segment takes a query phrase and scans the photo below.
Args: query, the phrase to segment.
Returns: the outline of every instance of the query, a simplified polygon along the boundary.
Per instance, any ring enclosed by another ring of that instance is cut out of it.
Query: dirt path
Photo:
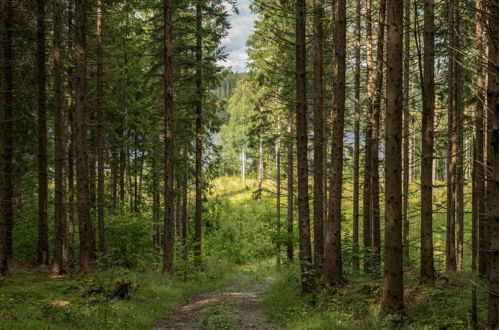
[[[269,323],[266,316],[263,311],[263,307],[260,299],[266,288],[271,283],[270,279],[263,282],[255,283],[251,283],[246,277],[233,285],[222,288],[215,292],[194,295],[187,298],[186,303],[182,306],[174,310],[169,318],[157,320],[154,330],[177,329],[187,330],[202,329],[261,329],[265,330],[282,329],[281,327]]]

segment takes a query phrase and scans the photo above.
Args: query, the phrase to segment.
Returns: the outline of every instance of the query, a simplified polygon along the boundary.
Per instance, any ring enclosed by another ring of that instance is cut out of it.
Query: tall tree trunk
[[[264,167],[263,156],[263,136],[261,132],[259,139],[259,152],[258,157],[259,155],[258,166],[258,193],[257,191],[258,197],[257,195],[258,204],[262,204],[262,189],[264,172],[263,165]],[[244,180],[244,176],[243,174],[243,178]]]
[[[160,166],[161,162],[160,155],[160,138],[158,132],[154,138],[152,161],[152,181],[153,201],[152,206],[153,228],[153,247],[155,251],[159,254],[161,250],[161,246],[160,213],[160,196]]]
[[[119,166],[118,157],[118,153],[116,150],[112,150],[111,153],[112,157],[111,164],[111,174],[112,180],[111,184],[112,196],[112,206],[113,214],[116,214],[116,211],[118,207],[118,174]]]
[[[308,165],[307,148],[308,144],[307,127],[306,63],[306,0],[297,0],[296,3],[296,95],[296,128],[297,150],[298,176],[298,213],[300,244],[300,258],[302,289],[302,294],[310,293],[315,287],[313,271],[312,256],[310,237],[309,191],[308,186]]]
[[[455,57],[455,91],[456,123],[457,145],[457,150],[456,161],[457,165],[456,170],[456,269],[461,271],[463,267],[464,245],[464,160],[465,156],[463,126],[462,86],[461,53],[461,43],[460,20],[461,14],[460,12],[459,1],[455,8],[455,28],[456,32]]]
[[[97,0],[96,40],[97,64],[97,83],[97,101],[96,105],[97,117],[97,180],[98,189],[97,187],[98,230],[98,247],[99,257],[105,260],[106,254],[106,246],[104,218],[105,217],[104,184],[104,129],[104,110],[103,106],[104,100],[104,88],[103,84],[104,68],[103,60],[104,58],[102,41],[103,19],[103,0]]]
[[[480,276],[485,277],[487,266],[486,241],[486,233],[485,194],[485,154],[484,156],[485,144],[484,139],[485,133],[484,129],[485,117],[484,109],[485,99],[485,80],[484,63],[486,63],[485,56],[484,44],[482,40],[484,36],[483,5],[482,0],[476,0],[476,29],[475,42],[478,53],[477,64],[477,78],[475,124],[475,150],[476,156],[474,164],[475,173],[475,177],[476,213],[478,224],[478,242],[479,246],[478,255],[478,272]]]
[[[384,285],[381,306],[384,313],[398,313],[404,309],[403,297],[402,228],[401,199],[401,150],[402,128],[402,65],[403,13],[404,4],[403,0],[387,0],[387,49],[386,104],[385,137],[386,154],[385,159],[385,243],[384,270]]]
[[[164,37],[164,73],[163,77],[164,87],[164,115],[165,127],[164,172],[164,201],[165,205],[164,224],[164,233],[163,246],[164,250],[163,269],[164,273],[171,273],[173,269],[174,228],[174,197],[173,186],[174,158],[173,156],[174,150],[173,113],[174,109],[173,96],[172,63],[172,18],[173,4],[172,0],[164,0],[163,4],[164,6]]]
[[[1,79],[0,91],[4,93],[0,99],[2,103],[0,109],[0,156],[1,162],[0,175],[0,273],[3,274],[8,270],[8,263],[12,253],[12,243],[13,209],[12,203],[13,191],[12,172],[13,150],[12,126],[13,112],[13,56],[12,45],[13,15],[13,4],[11,0],[2,0],[0,8],[2,13],[2,30],[0,44],[2,70],[0,71]]]
[[[422,125],[422,149],[421,172],[421,261],[420,276],[423,281],[433,281],[435,277],[435,272],[433,258],[433,184],[432,179],[433,173],[434,134],[435,91],[434,82],[434,12],[434,5],[433,0],[425,0],[424,7],[424,62],[423,85],[423,102]]]
[[[372,215],[374,256],[373,265],[378,269],[381,264],[381,243],[380,214],[379,191],[379,137],[380,127],[381,105],[381,100],[383,85],[384,44],[386,7],[386,0],[381,0],[379,4],[379,18],[376,61],[376,68],[374,80],[374,99],[372,104],[373,110],[373,123],[371,143],[372,150],[371,155],[372,166],[371,164],[372,181],[371,185],[372,191]]]
[[[203,20],[201,3],[198,0],[196,7],[196,51],[195,58],[197,67],[196,70],[196,89],[197,93],[196,108],[196,133],[195,170],[196,174],[195,181],[195,217],[194,250],[194,254],[197,265],[201,264],[202,247],[201,249],[202,239],[202,191],[203,187],[202,176],[202,167],[203,139],[202,116],[203,94],[203,79],[202,75],[203,67],[202,48],[203,44],[202,29],[202,18]]]
[[[65,199],[66,195],[65,172],[65,159],[66,155],[65,140],[66,139],[65,132],[66,127],[65,122],[65,114],[63,104],[63,80],[62,43],[63,15],[62,4],[60,0],[52,0],[53,10],[53,39],[54,77],[54,134],[55,142],[54,146],[55,158],[55,224],[54,226],[55,230],[54,260],[52,266],[52,272],[58,274],[62,272],[64,268],[63,263],[64,250],[66,241],[66,204]]]
[[[184,170],[182,174],[183,176],[182,201],[182,235],[183,253],[183,257],[184,261],[188,261],[188,231],[189,227],[188,218],[188,176],[189,170],[188,147],[188,143],[184,142],[183,152]]]
[[[75,70],[75,137],[77,177],[77,196],[79,227],[80,249],[80,272],[88,272],[93,268],[92,261],[92,235],[93,233],[90,212],[90,202],[89,179],[87,148],[86,102],[86,15],[87,1],[83,0],[75,0],[75,59],[76,63]]]
[[[489,182],[488,196],[489,226],[489,233],[490,245],[489,278],[490,282],[488,292],[489,292],[488,325],[489,329],[495,329],[499,328],[499,203],[496,202],[499,200],[499,64],[499,0],[491,0],[488,5],[489,13],[489,31],[488,78],[488,105],[491,117],[493,119],[490,144],[489,145],[492,164]]]
[[[456,271],[456,252],[455,237],[456,215],[456,179],[458,138],[457,125],[456,88],[456,51],[455,47],[457,38],[455,28],[456,8],[457,4],[453,0],[449,2],[449,45],[449,81],[448,128],[449,132],[448,137],[448,153],[447,176],[447,224],[446,247],[446,271],[451,272]]]
[[[409,227],[409,219],[408,215],[409,203],[409,187],[410,165],[410,122],[409,97],[410,75],[410,30],[408,27],[404,32],[404,84],[403,115],[403,132],[404,136],[403,143],[403,260],[406,267],[410,266]],[[404,17],[404,25],[409,27],[411,22],[410,7],[410,0],[405,0]]]
[[[333,85],[333,111],[332,150],[331,155],[332,169],[330,181],[330,210],[327,221],[325,223],[325,243],[324,272],[331,284],[344,282],[342,267],[341,234],[341,206],[343,179],[343,161],[344,129],[345,105],[345,81],[346,59],[346,0],[336,0],[334,10],[335,19],[334,24],[334,49],[333,72],[334,76]]]
[[[74,113],[75,109],[74,96],[74,69],[73,42],[71,37],[74,32],[73,26],[74,14],[74,1],[68,1],[68,7],[67,22],[69,39],[68,37],[67,69],[66,73],[67,79],[67,107],[68,111],[67,134],[67,140],[68,148],[67,153],[68,159],[67,163],[68,169],[68,197],[67,201],[68,205],[67,248],[67,263],[69,271],[74,271],[75,267],[75,223],[74,200],[75,193],[74,186],[74,143],[75,139],[74,128]]]
[[[38,260],[38,264],[48,266],[49,262],[48,227],[47,213],[48,187],[47,162],[47,120],[46,97],[46,57],[45,52],[46,48],[45,41],[45,1],[41,0],[37,0],[37,99],[38,121]]]
[[[314,213],[314,263],[317,275],[321,275],[324,255],[323,211],[324,190],[323,183],[324,134],[323,117],[324,110],[323,105],[324,94],[323,87],[323,10],[324,12],[322,0],[314,0],[314,19],[313,24],[314,34],[313,38],[314,60],[314,150],[314,197],[313,201]]]
[[[277,124],[277,133],[275,145],[276,161],[276,215],[277,237],[277,243],[276,245],[277,255],[276,262],[278,268],[281,263],[281,245],[280,241],[281,225],[281,145],[280,128],[281,130],[280,123],[280,118],[278,115]]]
[[[294,246],[293,242],[294,220],[294,171],[293,142],[293,113],[290,109],[288,116],[287,131],[287,140],[288,138],[287,147],[287,232],[288,236],[287,249],[287,254],[288,260],[291,264],[294,260]]]
[[[352,232],[353,247],[352,266],[355,272],[360,269],[359,260],[359,179],[360,155],[360,128],[361,106],[360,94],[361,54],[361,8],[362,10],[361,0],[356,0],[356,7],[355,30],[356,39],[355,44],[355,62],[354,85],[354,100],[355,104],[354,125],[354,162],[353,169],[354,173],[353,184],[353,234]]]
[[[370,272],[372,263],[371,255],[372,243],[372,213],[371,208],[372,186],[372,134],[374,117],[372,104],[373,96],[373,58],[372,49],[373,45],[372,40],[372,0],[366,0],[366,79],[367,103],[365,137],[364,179],[363,202],[363,241],[365,253],[364,261],[364,272]]]

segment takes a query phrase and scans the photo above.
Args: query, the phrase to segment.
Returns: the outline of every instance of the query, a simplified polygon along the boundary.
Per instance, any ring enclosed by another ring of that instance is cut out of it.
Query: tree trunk
[[[106,256],[106,246],[104,218],[105,214],[104,187],[104,121],[104,110],[103,106],[104,100],[104,90],[103,81],[104,71],[103,58],[104,58],[102,41],[103,19],[103,0],[97,0],[97,19],[96,26],[97,78],[97,101],[96,105],[97,117],[97,180],[97,193],[98,225],[99,230],[98,239],[99,237],[98,246],[99,257],[105,260]]]
[[[489,185],[488,211],[490,215],[488,219],[490,244],[489,278],[490,282],[488,292],[489,292],[488,325],[489,329],[495,329],[499,328],[499,203],[496,202],[499,200],[499,64],[499,0],[491,0],[488,5],[489,13],[489,28],[488,81],[488,105],[490,113],[493,119],[490,144],[489,145],[492,164]]]
[[[188,143],[184,143],[183,152],[183,160],[185,164],[185,168],[183,174],[182,202],[182,235],[183,253],[183,257],[184,261],[188,261],[188,231],[189,227],[188,218],[188,176],[189,170],[188,147]]]
[[[202,56],[202,44],[203,40],[202,33],[202,8],[199,1],[196,6],[196,66],[196,89],[197,93],[196,108],[196,152],[195,170],[196,174],[195,181],[195,215],[194,252],[194,256],[198,265],[201,265],[202,247],[201,249],[202,239],[202,190],[203,186],[202,177],[202,164],[203,142],[202,113],[203,97]]]
[[[67,106],[68,112],[67,133],[67,137],[68,151],[67,149],[68,160],[67,164],[68,168],[68,197],[67,201],[68,205],[67,248],[67,260],[68,270],[74,271],[75,267],[75,225],[74,198],[75,194],[74,187],[74,143],[75,139],[74,128],[74,113],[75,109],[74,96],[74,85],[73,81],[74,75],[74,57],[72,52],[67,52],[67,70],[66,74],[67,78]],[[68,15],[67,19],[68,29],[68,35],[72,36],[74,32],[73,26],[74,14],[74,2],[69,0],[68,7]],[[68,48],[72,50],[73,44],[71,37],[68,40]]]
[[[45,48],[45,1],[41,0],[37,0],[37,98],[38,120],[38,260],[38,264],[48,266],[49,262],[48,227],[47,213],[48,195],[47,155],[47,124],[46,93],[46,61]]]
[[[293,113],[290,109],[288,117],[287,136],[288,140],[287,145],[287,232],[288,236],[287,251],[288,260],[291,264],[294,260],[294,246],[293,242],[294,220],[294,175],[293,138]]]
[[[457,120],[456,93],[456,52],[455,48],[456,42],[455,20],[457,4],[452,0],[449,3],[449,67],[449,77],[448,131],[449,129],[448,140],[447,189],[447,223],[446,246],[446,271],[451,272],[456,271],[456,252],[455,237],[456,215],[456,180],[457,158],[457,144],[458,136],[456,120]]]
[[[276,245],[277,255],[276,262],[278,268],[281,264],[281,204],[281,151],[280,122],[280,118],[278,115],[277,124],[277,133],[275,145],[276,159],[276,215],[277,237],[277,243]]]
[[[434,82],[434,5],[433,0],[425,0],[424,17],[424,62],[423,85],[423,102],[422,125],[422,149],[421,172],[421,261],[420,276],[423,281],[433,281],[435,277],[435,272],[433,258],[433,181],[432,177],[433,173],[434,132],[435,93]]]
[[[380,214],[379,191],[379,137],[380,127],[381,105],[381,100],[383,85],[384,42],[386,6],[386,0],[381,0],[379,4],[379,20],[376,61],[376,68],[374,80],[374,99],[372,104],[373,110],[373,125],[371,143],[372,150],[371,155],[372,166],[371,164],[372,181],[371,185],[372,191],[372,215],[374,256],[373,263],[376,269],[379,269],[381,262],[381,243]]]
[[[92,232],[93,234],[90,212],[90,202],[89,179],[87,148],[86,100],[86,14],[87,2],[84,0],[75,0],[75,47],[76,45],[75,58],[76,63],[75,70],[75,144],[76,150],[77,184],[77,196],[79,227],[80,249],[80,272],[88,272],[93,268],[92,261]]]
[[[332,136],[332,169],[330,181],[330,210],[327,221],[325,224],[325,245],[324,272],[331,284],[340,283],[344,282],[342,267],[341,234],[341,223],[342,217],[341,210],[341,206],[343,179],[343,161],[344,129],[345,105],[345,81],[346,59],[346,0],[336,0],[334,11],[335,18],[334,23],[334,49],[333,72],[334,76],[333,83],[333,112],[332,121],[333,125]]]
[[[366,61],[367,65],[366,70],[367,108],[366,115],[365,140],[364,178],[363,203],[363,227],[364,259],[364,272],[370,272],[372,263],[371,257],[372,241],[372,215],[371,208],[372,186],[372,140],[373,120],[374,120],[372,103],[373,97],[373,82],[372,73],[373,69],[372,40],[372,0],[366,0]]]
[[[359,179],[360,155],[360,128],[361,106],[360,92],[361,56],[361,8],[362,10],[361,0],[356,0],[356,7],[355,30],[356,39],[355,44],[355,56],[354,93],[355,93],[354,100],[355,111],[354,118],[354,161],[353,170],[354,174],[353,183],[353,234],[352,232],[353,247],[352,266],[355,272],[360,269],[359,260]]]
[[[464,237],[464,161],[465,153],[464,148],[463,119],[462,92],[461,47],[460,17],[461,13],[460,11],[459,2],[457,2],[455,9],[455,32],[456,36],[454,49],[455,49],[455,87],[456,127],[457,140],[456,169],[456,270],[461,271],[463,267]]]
[[[174,162],[173,151],[174,153],[173,110],[174,105],[173,100],[172,60],[172,17],[173,5],[172,0],[164,0],[164,32],[164,73],[163,77],[164,87],[164,119],[165,123],[164,176],[164,201],[165,205],[164,224],[164,236],[163,245],[164,251],[163,268],[163,272],[170,274],[173,270],[174,227],[174,199],[173,184]]]
[[[298,176],[298,207],[300,246],[300,259],[302,286],[302,293],[306,294],[312,292],[315,286],[314,280],[310,234],[309,194],[308,187],[308,165],[307,148],[308,144],[307,127],[307,106],[306,83],[306,0],[297,0],[296,3],[296,95],[296,128],[297,150]]]
[[[63,263],[64,250],[66,239],[66,208],[65,197],[66,193],[65,176],[65,158],[66,154],[65,143],[65,131],[66,127],[65,122],[65,116],[63,104],[63,79],[62,75],[63,71],[62,54],[62,31],[63,27],[62,18],[63,13],[61,0],[53,0],[53,39],[54,77],[54,134],[55,142],[54,146],[55,160],[55,226],[54,224],[55,232],[54,259],[52,266],[52,272],[58,274],[62,272],[64,268]]]
[[[323,18],[323,5],[322,0],[314,0],[314,17],[313,26],[314,32],[313,41],[314,57],[313,61],[314,67],[314,155],[314,197],[313,201],[314,213],[314,263],[316,271],[316,275],[321,276],[324,254],[323,212],[324,189],[323,184],[323,164],[324,152],[323,111],[324,113],[323,104],[324,95],[323,86],[323,26],[322,22]]]
[[[259,141],[259,151],[258,172],[258,190],[257,195],[258,193],[257,201],[258,199],[258,204],[262,204],[262,192],[263,176],[264,172],[263,167],[263,138],[262,134],[260,134]],[[244,155],[243,157],[243,163],[244,161]],[[243,176],[243,181],[244,179],[244,174]]]
[[[2,0],[0,8],[2,13],[2,27],[0,51],[2,51],[1,58],[2,70],[0,71],[1,79],[0,91],[3,92],[0,106],[0,157],[2,165],[0,169],[0,209],[0,273],[3,274],[8,270],[8,263],[12,253],[12,242],[13,210],[12,203],[13,191],[12,172],[13,150],[12,126],[13,112],[13,52],[12,47],[13,13],[13,4],[11,0]]]
[[[403,130],[404,134],[403,145],[403,260],[406,267],[410,266],[409,227],[409,219],[408,215],[409,203],[409,187],[410,165],[410,122],[409,97],[410,75],[410,30],[408,27],[404,32],[404,89],[403,112]],[[405,0],[405,13],[404,17],[405,21],[405,26],[409,27],[411,22],[410,7],[410,0]]]
[[[485,157],[484,153],[485,149],[485,143],[484,139],[485,135],[484,125],[485,121],[484,105],[485,101],[485,75],[484,71],[485,55],[484,44],[482,40],[484,31],[483,10],[482,0],[476,0],[476,34],[475,38],[476,48],[478,52],[477,65],[477,78],[475,124],[475,147],[476,159],[474,163],[475,173],[475,182],[476,206],[477,210],[476,213],[478,224],[478,243],[479,247],[478,252],[478,272],[480,276],[485,277],[487,268],[486,239],[486,234],[485,194]]]
[[[403,12],[404,4],[403,0],[387,0],[387,47],[386,106],[385,135],[386,154],[385,159],[385,240],[384,275],[384,285],[381,305],[383,313],[399,313],[404,309],[403,296],[402,230],[401,197],[401,150],[402,128],[402,62]]]
[[[160,204],[161,200],[160,191],[160,166],[161,162],[160,155],[160,138],[158,132],[154,138],[152,161],[152,185],[153,199],[152,203],[153,237],[153,247],[155,251],[159,254],[161,250],[161,241],[160,218]]]

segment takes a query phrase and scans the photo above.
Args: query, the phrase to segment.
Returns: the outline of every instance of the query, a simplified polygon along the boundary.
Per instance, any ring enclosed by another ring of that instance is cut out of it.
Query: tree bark
[[[409,225],[408,208],[409,210],[409,188],[410,166],[410,122],[409,97],[410,75],[410,30],[408,27],[404,32],[404,89],[403,112],[403,132],[404,136],[403,143],[403,260],[406,267],[410,266]],[[404,17],[405,22],[404,25],[409,27],[411,22],[410,7],[410,0],[405,0]]]
[[[294,223],[294,175],[293,136],[293,114],[290,109],[288,117],[287,130],[287,136],[288,140],[287,145],[287,232],[288,236],[287,251],[288,262],[293,263],[294,259],[294,245],[293,241]]]
[[[485,149],[485,140],[484,142],[485,132],[484,128],[485,118],[484,108],[485,100],[485,80],[484,63],[486,63],[485,56],[484,43],[482,39],[484,36],[483,5],[482,0],[476,0],[476,29],[475,42],[478,53],[477,62],[476,99],[475,122],[475,153],[476,153],[474,165],[475,171],[475,179],[476,213],[478,224],[478,243],[479,247],[478,252],[478,272],[480,276],[485,277],[487,268],[486,237],[485,233],[487,228],[485,210],[485,157],[484,153]]]
[[[93,234],[90,210],[89,171],[88,172],[86,109],[86,24],[86,16],[85,12],[88,4],[86,0],[75,0],[75,7],[75,77],[75,137],[77,177],[77,199],[79,224],[80,252],[80,272],[88,272],[93,268],[92,259],[92,232]]]
[[[105,207],[104,166],[104,142],[104,88],[103,84],[104,68],[103,60],[104,58],[102,41],[103,27],[103,0],[97,0],[96,40],[96,61],[97,66],[96,85],[97,101],[96,105],[97,117],[97,197],[98,233],[98,246],[99,258],[105,261],[106,254],[105,215]]]
[[[381,264],[381,237],[380,214],[379,191],[379,137],[380,127],[381,105],[381,100],[383,85],[384,42],[386,7],[386,0],[381,0],[379,4],[379,20],[376,60],[376,69],[374,79],[374,99],[372,103],[373,111],[373,125],[371,143],[372,150],[371,155],[372,166],[371,164],[372,181],[371,185],[372,191],[372,215],[374,256],[373,261],[373,265],[378,269]]]
[[[313,24],[314,34],[313,39],[314,59],[313,58],[314,71],[314,164],[313,168],[314,174],[314,196],[313,200],[314,216],[314,263],[316,271],[316,275],[320,276],[322,272],[322,267],[324,256],[323,210],[324,189],[323,184],[324,132],[323,119],[323,101],[324,97],[323,84],[323,11],[324,11],[322,0],[314,0],[313,18]]]
[[[372,245],[372,214],[371,210],[372,184],[372,140],[373,120],[374,120],[372,103],[373,97],[373,80],[372,76],[373,66],[373,60],[372,49],[373,45],[372,40],[372,0],[366,0],[366,80],[367,102],[365,137],[364,181],[363,200],[363,234],[364,254],[365,254],[364,261],[364,272],[370,272],[372,267],[371,253]]]
[[[385,139],[386,152],[385,161],[385,242],[384,271],[384,285],[381,305],[383,313],[399,313],[404,309],[403,294],[402,232],[401,195],[401,150],[402,128],[402,62],[403,12],[404,4],[403,0],[387,0],[387,7],[387,64]]]
[[[37,0],[37,99],[38,121],[38,260],[38,264],[48,266],[49,262],[48,227],[47,213],[48,195],[47,153],[47,120],[46,97],[46,57],[45,53],[46,49],[45,24],[45,1],[41,0]]]
[[[12,48],[13,20],[13,4],[11,0],[2,0],[1,7],[2,23],[1,43],[0,47],[2,64],[0,90],[2,93],[0,112],[0,156],[1,162],[0,175],[0,273],[3,274],[8,270],[8,263],[12,254],[12,243],[13,209],[12,202],[13,192],[12,171],[13,149],[12,127],[13,113],[13,52]]]
[[[307,128],[306,63],[306,0],[296,0],[296,7],[296,94],[296,128],[297,150],[298,176],[298,207],[300,246],[300,260],[302,289],[302,293],[306,294],[312,292],[315,286],[314,280],[310,234],[309,194],[308,185],[308,166],[307,147],[308,143]]]
[[[331,284],[340,283],[344,282],[342,267],[341,234],[341,223],[342,217],[341,210],[341,206],[343,179],[343,160],[345,101],[345,81],[346,59],[346,0],[336,0],[334,10],[335,19],[334,24],[334,49],[333,72],[334,76],[333,83],[333,109],[332,150],[331,155],[332,169],[330,181],[330,210],[327,221],[325,224],[325,245],[324,272]]]
[[[66,208],[65,197],[66,193],[65,174],[65,159],[66,153],[65,138],[66,140],[65,131],[66,127],[65,122],[65,114],[63,104],[63,80],[62,75],[63,71],[62,52],[62,31],[63,27],[62,18],[63,13],[62,8],[62,4],[60,0],[52,0],[53,10],[53,39],[54,77],[54,136],[55,142],[54,146],[55,160],[55,226],[54,224],[55,232],[54,259],[52,266],[52,273],[59,274],[64,270],[63,259],[66,240]]]
[[[163,262],[163,272],[170,274],[173,270],[174,227],[174,199],[173,184],[174,162],[173,154],[174,150],[173,113],[174,109],[173,94],[172,65],[172,18],[173,4],[172,0],[164,0],[163,4],[164,16],[164,71],[163,79],[164,85],[164,121],[165,125],[164,174],[164,201],[165,205],[163,251],[164,255]]]
[[[196,157],[195,170],[196,174],[195,181],[195,214],[194,253],[196,263],[200,266],[201,262],[202,250],[201,246],[202,242],[202,187],[203,189],[202,174],[203,135],[202,120],[203,90],[203,78],[202,74],[203,56],[202,51],[203,42],[202,31],[203,17],[201,4],[199,1],[196,6],[196,51],[195,58],[197,67],[196,70],[196,89],[197,93],[196,108]]]
[[[491,173],[488,183],[489,183],[488,214],[490,247],[489,262],[489,284],[488,329],[499,329],[499,203],[496,202],[499,200],[499,64],[499,0],[491,0],[488,4],[489,15],[488,34],[489,39],[488,68],[488,109],[493,119],[490,143],[489,145],[491,158]]]
[[[355,45],[355,62],[354,85],[354,104],[355,108],[354,121],[354,164],[353,169],[354,173],[353,184],[353,222],[352,235],[353,245],[352,268],[356,271],[360,270],[359,257],[359,178],[360,156],[360,128],[361,106],[360,92],[361,56],[361,8],[362,10],[361,0],[356,0],[355,33],[356,38]]]
[[[446,246],[446,271],[451,272],[456,271],[456,247],[455,243],[456,209],[456,177],[458,145],[457,144],[458,136],[456,120],[457,115],[456,98],[456,52],[455,47],[456,43],[455,16],[456,8],[457,4],[452,0],[449,3],[449,67],[449,81],[448,128],[449,132],[448,137],[448,153],[447,176],[447,223]]]
[[[424,7],[424,62],[423,85],[423,102],[422,125],[422,149],[421,172],[421,261],[420,276],[423,281],[433,281],[435,278],[435,272],[433,258],[433,181],[433,172],[434,134],[435,91],[434,82],[434,8],[433,0],[425,0]]]
[[[280,118],[278,115],[277,124],[277,131],[275,144],[276,168],[276,215],[277,237],[277,243],[276,245],[277,254],[276,263],[278,268],[281,264],[281,203],[281,149],[280,122]]]
[[[75,139],[74,128],[74,114],[75,110],[74,103],[74,59],[73,52],[69,51],[67,54],[67,70],[66,74],[67,78],[67,107],[68,111],[67,134],[67,142],[68,146],[67,153],[68,159],[67,163],[68,183],[68,194],[67,201],[68,205],[67,248],[67,263],[69,271],[74,271],[75,267],[75,239],[74,198],[75,194],[74,187],[74,143]],[[72,36],[74,32],[73,24],[74,16],[74,2],[69,0],[68,5],[67,23],[68,29],[68,35]],[[73,46],[72,38],[68,37],[68,49],[72,50]]]

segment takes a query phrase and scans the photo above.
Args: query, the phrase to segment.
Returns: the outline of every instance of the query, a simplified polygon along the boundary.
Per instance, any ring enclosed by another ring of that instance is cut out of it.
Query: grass
[[[111,269],[84,275],[70,275],[57,278],[52,278],[44,274],[22,271],[13,272],[0,282],[0,329],[150,329],[157,318],[166,317],[176,305],[180,304],[185,296],[201,292],[206,292],[234,282],[240,277],[240,273],[232,265],[212,262],[206,271],[192,274],[185,279],[174,276],[163,275],[154,271],[139,272],[122,269]],[[122,278],[132,281],[133,287],[128,300],[111,299],[108,294],[117,279]],[[58,301],[69,301],[69,307],[55,307],[51,304]]]
[[[397,328],[398,320],[390,319],[380,314],[380,299],[382,291],[382,280],[360,275],[349,277],[348,283],[337,288],[323,288],[314,296],[300,296],[300,279],[299,270],[295,264],[283,269],[279,277],[270,287],[263,299],[266,312],[273,321],[290,329],[388,329]],[[422,285],[418,282],[416,274],[407,271],[405,278],[405,314],[403,325],[403,329],[470,329],[470,274],[466,273],[447,275],[444,279],[438,280],[432,285]],[[485,325],[487,307],[486,292],[482,289],[479,299],[478,311],[481,329]]]

